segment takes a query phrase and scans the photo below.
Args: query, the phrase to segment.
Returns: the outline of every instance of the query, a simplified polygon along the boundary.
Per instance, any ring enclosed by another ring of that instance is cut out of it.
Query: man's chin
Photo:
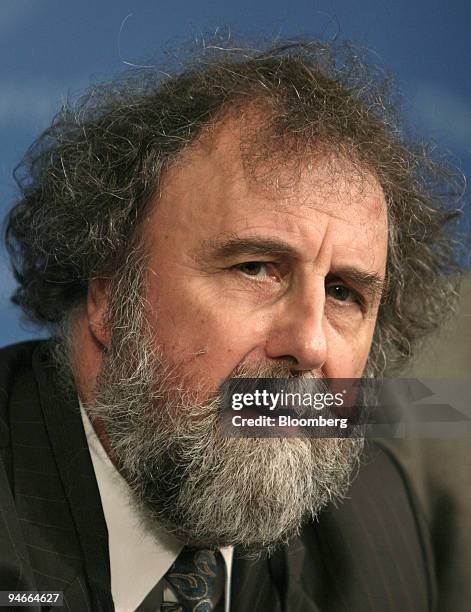
[[[276,518],[268,515],[260,517],[260,521],[266,523],[258,528],[252,524],[250,538],[240,533],[235,534],[233,529],[224,530],[220,525],[216,533],[212,530],[205,533],[199,526],[196,530],[192,525],[177,524],[171,517],[166,518],[162,516],[161,512],[157,512],[156,508],[144,507],[142,512],[146,517],[145,522],[148,528],[158,533],[164,530],[185,544],[196,548],[213,549],[228,547],[237,547],[239,552],[243,556],[255,556],[262,553],[271,552],[280,546],[287,543],[299,533],[304,522],[314,517],[310,513],[302,519],[297,520],[293,519],[290,527],[283,530],[274,529],[271,537],[267,532],[267,526],[273,526]],[[258,538],[256,534],[258,530],[260,534]]]
[[[186,543],[205,548],[237,546],[248,554],[267,549],[271,550],[295,536],[305,521],[313,518],[330,502],[342,498],[347,491],[356,467],[362,446],[362,440],[337,440],[333,439],[311,440],[290,438],[258,440],[254,439],[230,440],[223,448],[209,450],[184,467],[181,462],[172,461],[172,468],[166,471],[166,486],[155,482],[134,481],[134,492],[143,513],[154,529],[165,529]]]

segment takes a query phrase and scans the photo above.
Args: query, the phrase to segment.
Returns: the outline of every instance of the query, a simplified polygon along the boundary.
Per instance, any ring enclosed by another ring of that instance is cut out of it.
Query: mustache
[[[233,370],[228,378],[243,378],[264,379],[277,378],[301,380],[306,379],[314,379],[322,380],[322,377],[311,371],[295,370],[296,361],[293,359],[286,358],[275,362],[259,362],[253,365],[243,362],[237,366]]]
[[[287,360],[270,363],[260,363],[253,365],[243,363],[238,365],[231,373],[231,375],[224,381],[239,379],[244,392],[250,392],[254,391],[261,386],[269,387],[271,391],[276,392],[283,390],[289,393],[303,393],[314,392],[327,393],[331,391],[329,380],[317,375],[311,371],[299,371],[293,370],[294,360]]]

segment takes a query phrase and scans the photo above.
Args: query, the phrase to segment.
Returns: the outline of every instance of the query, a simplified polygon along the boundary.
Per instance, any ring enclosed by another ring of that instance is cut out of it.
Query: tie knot
[[[184,547],[174,563],[168,571],[165,577],[174,592],[183,612],[210,612],[215,610],[224,582],[223,578],[224,572],[223,560],[220,551]]]

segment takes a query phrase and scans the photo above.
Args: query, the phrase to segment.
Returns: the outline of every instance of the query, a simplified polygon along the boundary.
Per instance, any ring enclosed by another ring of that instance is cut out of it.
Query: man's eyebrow
[[[272,257],[287,257],[294,258],[299,257],[299,253],[290,245],[284,241],[267,237],[240,237],[233,235],[208,239],[202,242],[196,250],[192,254],[195,259],[228,259],[234,257],[248,255]]]
[[[385,278],[376,272],[361,269],[354,267],[346,267],[337,269],[333,272],[329,273],[326,280],[339,278],[345,281],[348,281],[366,293],[371,300],[379,299],[387,289],[387,283]]]
[[[228,259],[240,256],[256,256],[288,258],[295,259],[299,257],[297,250],[287,243],[281,240],[268,237],[239,237],[235,234],[227,235],[204,240],[192,253],[194,259]],[[379,273],[352,266],[337,269],[327,274],[326,281],[339,278],[350,282],[364,292],[372,300],[379,298],[386,289],[385,279]]]

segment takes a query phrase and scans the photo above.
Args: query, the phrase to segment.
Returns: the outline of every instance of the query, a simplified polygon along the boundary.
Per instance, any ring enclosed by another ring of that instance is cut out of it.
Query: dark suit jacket
[[[0,350],[0,590],[59,590],[64,592],[64,608],[74,611],[108,612],[114,610],[111,593],[107,530],[98,490],[74,390],[61,390],[46,342],[30,342]],[[419,612],[434,609],[435,601],[433,563],[429,542],[420,511],[402,472],[388,453],[373,447],[353,486],[348,500],[337,508],[332,507],[322,513],[318,522],[308,523],[300,535],[270,558],[248,561],[235,554],[231,590],[231,612]]]

